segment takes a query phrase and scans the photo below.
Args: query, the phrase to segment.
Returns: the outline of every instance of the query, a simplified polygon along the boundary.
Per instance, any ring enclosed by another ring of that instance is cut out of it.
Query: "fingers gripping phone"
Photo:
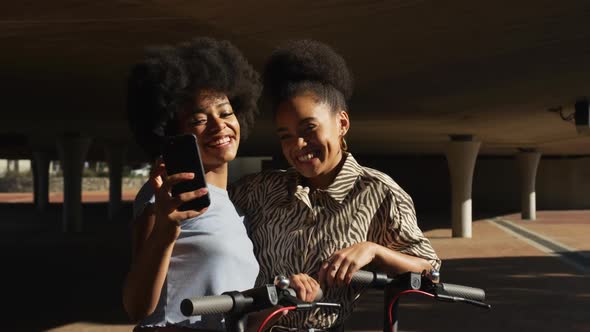
[[[167,174],[170,175],[187,172],[194,173],[194,178],[174,185],[171,192],[173,196],[177,196],[178,194],[195,190],[206,187],[206,182],[196,136],[189,134],[174,136],[167,138],[162,149],[162,154]],[[198,211],[210,205],[210,199],[208,193],[203,196],[184,203],[176,210],[180,211],[193,210]]]

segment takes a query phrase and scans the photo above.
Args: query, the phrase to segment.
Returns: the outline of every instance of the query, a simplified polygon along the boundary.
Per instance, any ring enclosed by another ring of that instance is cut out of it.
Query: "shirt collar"
[[[362,168],[353,157],[351,153],[347,153],[346,159],[344,164],[342,168],[336,177],[334,181],[325,191],[335,200],[339,203],[343,201],[352,189],[357,179],[362,173]]]
[[[347,153],[344,164],[332,183],[324,190],[320,190],[326,193],[340,204],[343,201],[352,189],[359,175],[362,174],[362,166],[360,166],[354,158],[351,153]],[[292,185],[291,190],[293,195],[310,206],[309,197],[309,188],[303,185],[301,176],[296,172],[294,168],[290,168],[289,171],[292,181]]]

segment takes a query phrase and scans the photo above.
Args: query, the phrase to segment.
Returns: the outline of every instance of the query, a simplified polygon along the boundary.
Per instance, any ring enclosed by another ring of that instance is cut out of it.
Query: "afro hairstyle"
[[[221,92],[227,96],[240,124],[242,138],[246,138],[258,113],[257,102],[262,89],[258,73],[252,67],[237,48],[227,41],[221,41],[209,38],[198,38],[173,46],[160,46],[147,49],[143,60],[132,67],[128,80],[127,101],[127,115],[129,126],[137,142],[149,155],[153,159],[160,155],[161,145],[165,136],[177,134],[175,118],[187,103],[192,101],[200,90],[209,89]]]
[[[329,46],[318,41],[312,40],[292,40],[274,50],[266,64],[264,72],[264,84],[265,94],[270,98],[274,111],[280,103],[293,97],[309,91],[315,93],[320,100],[329,104],[333,110],[339,109],[348,110],[346,103],[351,97],[353,89],[353,79],[344,59]]]

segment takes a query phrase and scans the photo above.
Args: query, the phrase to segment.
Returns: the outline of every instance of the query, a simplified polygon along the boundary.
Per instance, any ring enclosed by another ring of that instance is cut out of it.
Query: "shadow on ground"
[[[447,228],[451,228],[452,223],[451,210],[441,209],[439,210],[427,210],[417,211],[417,218],[420,229],[424,232],[435,229]],[[503,209],[505,210],[487,211],[474,211],[472,217],[473,222],[479,222],[499,216],[507,215],[515,213],[515,210]]]
[[[508,258],[464,259],[445,260],[441,281],[483,288],[487,291],[487,300],[493,307],[489,310],[464,304],[439,302],[423,296],[411,294],[401,298],[401,302],[399,326],[402,331],[563,331],[590,331],[590,319],[587,314],[587,309],[590,302],[590,278],[570,268],[555,257],[512,257]],[[382,322],[382,312],[378,312],[383,302],[381,293],[369,292],[359,302],[357,309],[347,325],[347,329],[356,331],[381,330]]]
[[[74,322],[86,321],[108,324],[124,324],[128,323],[123,311],[121,300],[122,281],[128,268],[130,256],[129,229],[128,225],[131,215],[131,207],[129,203],[125,204],[118,218],[108,222],[105,203],[83,204],[83,211],[85,218],[84,231],[80,233],[61,233],[61,212],[59,204],[51,204],[47,212],[41,213],[35,211],[31,204],[0,204],[0,240],[0,260],[3,265],[2,282],[4,303],[8,304],[10,320],[5,321],[3,330],[40,331]]]
[[[130,251],[128,221],[131,214],[129,205],[125,205],[120,217],[114,221],[107,221],[105,204],[84,204],[85,232],[76,234],[62,234],[59,230],[61,219],[59,206],[53,204],[45,214],[36,213],[30,204],[0,205],[1,250],[3,298],[8,314],[3,323],[3,330],[20,331],[39,331],[82,321],[105,324],[105,332],[110,324],[127,324],[121,303],[121,285],[128,267]],[[400,314],[400,327],[402,331],[590,331],[587,309],[590,302],[589,276],[578,273],[555,257],[524,257],[445,260],[442,273],[444,282],[462,284],[485,288],[488,294],[488,301],[495,307],[490,311],[462,304],[452,304],[437,302],[414,295],[403,298]],[[382,326],[381,295],[375,292],[369,292],[362,297],[354,316],[345,324],[350,331],[380,331]]]

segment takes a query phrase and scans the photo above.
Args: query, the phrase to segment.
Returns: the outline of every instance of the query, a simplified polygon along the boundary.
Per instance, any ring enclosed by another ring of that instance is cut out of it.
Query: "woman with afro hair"
[[[197,138],[208,187],[174,197],[170,195],[171,185],[194,178],[192,173],[182,173],[166,176],[163,162],[157,161],[149,181],[138,193],[134,203],[133,242],[133,260],[124,285],[123,302],[129,317],[138,324],[135,331],[176,331],[187,330],[220,331],[224,329],[221,316],[185,317],[180,312],[181,299],[195,296],[218,295],[225,291],[250,289],[258,273],[258,265],[242,219],[229,199],[227,191],[228,162],[235,158],[240,141],[252,126],[257,110],[256,103],[261,91],[259,77],[237,48],[228,42],[205,38],[200,38],[173,47],[169,46],[151,49],[147,52],[144,60],[133,67],[128,82],[128,119],[130,127],[139,145],[144,148],[153,160],[158,160],[162,143],[166,137],[181,134],[194,134]],[[206,193],[210,194],[210,207],[197,211],[177,211],[180,204],[200,197]]]
[[[245,212],[260,269],[257,285],[272,282],[274,275],[288,275],[300,299],[308,301],[313,300],[321,283],[324,294],[323,302],[341,302],[342,308],[338,313],[319,310],[308,312],[293,312],[281,318],[272,331],[293,331],[299,329],[326,329],[332,331],[341,331],[343,321],[351,314],[354,301],[360,293],[348,285],[354,272],[362,268],[377,270],[393,275],[409,271],[418,272],[429,271],[440,268],[440,262],[429,241],[418,228],[412,199],[391,178],[382,172],[359,165],[348,149],[345,138],[351,124],[347,102],[352,93],[352,79],[344,59],[330,47],[317,41],[299,40],[287,43],[273,52],[265,66],[264,89],[271,102],[276,128],[284,156],[292,167],[286,170],[267,171],[244,178],[229,190],[234,205]]]

